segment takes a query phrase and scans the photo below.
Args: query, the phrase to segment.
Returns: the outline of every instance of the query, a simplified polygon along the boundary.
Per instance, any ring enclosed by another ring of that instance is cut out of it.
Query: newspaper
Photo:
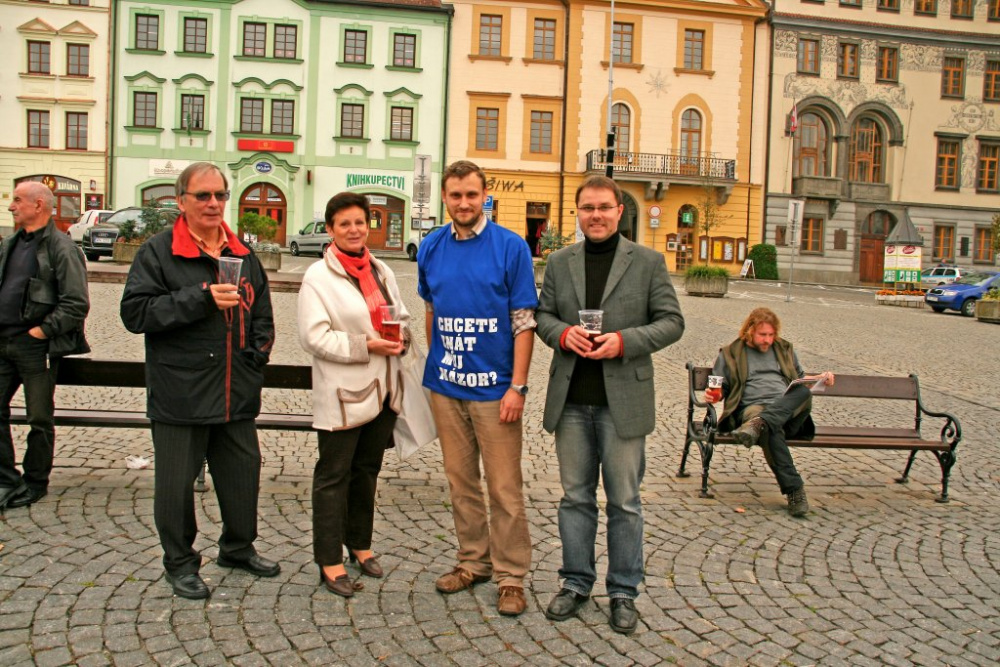
[[[809,389],[811,393],[819,393],[824,392],[827,385],[827,374],[826,373],[809,378],[800,378],[793,381],[787,386],[784,393],[786,394],[793,388],[800,385],[804,385]]]

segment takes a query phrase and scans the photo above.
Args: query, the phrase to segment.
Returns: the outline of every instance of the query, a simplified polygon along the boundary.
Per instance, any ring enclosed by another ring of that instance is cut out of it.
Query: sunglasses
[[[225,202],[229,200],[231,196],[230,191],[220,191],[216,192],[183,192],[182,194],[190,195],[200,202],[208,202],[212,199],[213,195],[218,202]]]

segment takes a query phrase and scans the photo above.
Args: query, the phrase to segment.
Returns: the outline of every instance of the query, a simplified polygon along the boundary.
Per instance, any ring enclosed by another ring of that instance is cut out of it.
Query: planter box
[[[977,320],[1000,324],[1000,301],[996,300],[992,300],[980,299],[976,305],[975,316]]]
[[[280,271],[282,254],[281,253],[265,252],[260,252],[255,254],[261,264],[263,269],[267,271]]]
[[[687,277],[685,280],[685,290],[687,294],[695,296],[712,297],[722,297],[728,292],[728,276],[716,276],[712,277]]]
[[[545,271],[546,265],[545,263],[538,261],[533,262],[534,280],[536,287],[540,287],[542,284]]]
[[[117,242],[112,245],[112,260],[121,263],[132,263],[141,244],[137,243]]]
[[[876,295],[875,299],[878,305],[886,305],[902,307],[917,308],[925,308],[925,301],[923,296],[909,295]]]

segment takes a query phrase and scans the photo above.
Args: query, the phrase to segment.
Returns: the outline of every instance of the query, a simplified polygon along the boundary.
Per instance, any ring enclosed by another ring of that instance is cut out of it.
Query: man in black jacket
[[[83,333],[83,323],[90,309],[85,260],[69,236],[59,231],[51,218],[54,202],[53,192],[40,182],[23,182],[15,188],[10,210],[18,230],[4,241],[0,250],[0,509],[30,506],[46,495],[53,462],[55,437],[53,420],[55,383],[59,357],[89,351]],[[30,428],[23,460],[23,477],[15,467],[15,454],[9,421],[11,399],[21,384],[24,389],[26,414]]]
[[[206,458],[217,492],[223,526],[219,542],[218,565],[243,569],[259,576],[277,576],[281,566],[257,555],[255,547],[261,459],[255,421],[260,409],[263,374],[275,336],[267,277],[255,255],[241,243],[222,219],[230,195],[226,178],[214,164],[199,161],[183,171],[176,184],[177,201],[182,214],[171,229],[154,236],[141,247],[130,270],[120,308],[122,321],[130,332],[145,334],[147,396],[147,412],[151,421],[155,457],[154,518],[164,552],[166,579],[178,596],[194,599],[206,598],[211,594],[199,574],[201,559],[193,544],[197,530],[192,483]],[[219,284],[219,257],[237,257],[243,260],[238,284]]]

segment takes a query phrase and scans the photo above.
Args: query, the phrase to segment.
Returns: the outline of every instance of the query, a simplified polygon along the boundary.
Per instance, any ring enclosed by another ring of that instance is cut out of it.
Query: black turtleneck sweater
[[[593,242],[588,239],[584,241],[585,259],[585,309],[600,309],[605,289],[621,235],[617,232],[603,242]],[[575,365],[567,396],[567,403],[582,405],[608,406],[603,374],[603,361],[579,357]],[[606,329],[601,333],[609,333]]]

